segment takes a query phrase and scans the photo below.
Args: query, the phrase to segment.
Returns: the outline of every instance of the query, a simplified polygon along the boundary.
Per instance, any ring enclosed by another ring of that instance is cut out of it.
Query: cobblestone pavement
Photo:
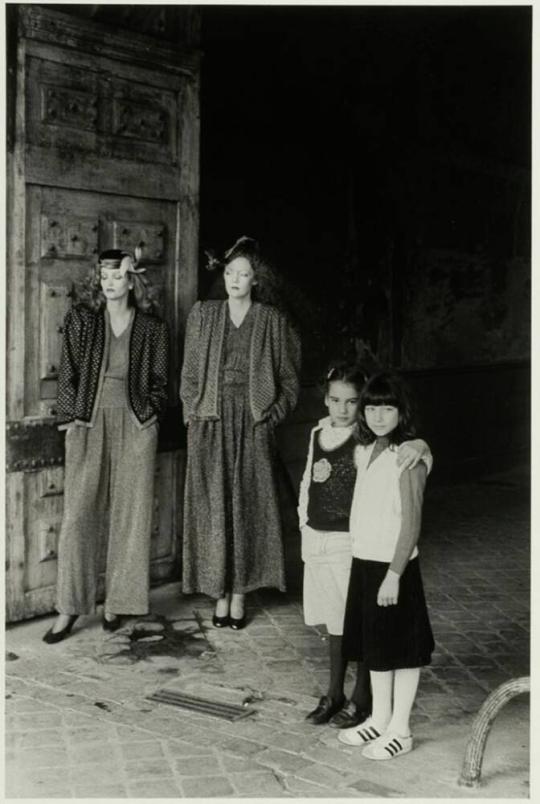
[[[97,615],[77,623],[70,638],[54,647],[43,644],[40,638],[52,621],[48,618],[16,625],[6,632],[6,795],[10,798],[294,797],[373,798],[401,797],[522,798],[528,797],[528,695],[513,699],[498,716],[487,744],[481,788],[467,789],[457,784],[472,719],[489,692],[509,678],[529,674],[529,578],[528,493],[519,474],[488,478],[478,483],[432,489],[426,503],[422,566],[437,646],[433,664],[423,672],[413,720],[415,751],[385,764],[363,760],[358,750],[338,744],[334,729],[307,725],[303,718],[325,689],[327,678],[327,643],[323,632],[304,626],[299,596],[265,592],[249,595],[249,626],[241,633],[211,628],[212,603],[202,596],[180,598],[177,583],[153,591],[151,616],[130,621],[116,634],[103,633]],[[222,701],[247,705],[255,713],[234,723],[147,700],[147,696],[161,688],[180,690]]]

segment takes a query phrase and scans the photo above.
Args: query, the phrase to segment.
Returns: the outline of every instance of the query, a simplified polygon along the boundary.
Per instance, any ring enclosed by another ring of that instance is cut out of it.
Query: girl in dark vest
[[[168,362],[168,338],[166,324],[153,313],[155,305],[149,294],[149,285],[140,273],[146,269],[137,267],[137,257],[119,250],[108,250],[101,254],[82,291],[80,301],[68,312],[64,324],[63,345],[58,384],[58,407],[59,429],[66,431],[66,460],[63,521],[58,545],[57,620],[44,637],[45,643],[56,643],[68,636],[78,616],[92,613],[95,609],[102,540],[107,539],[106,586],[103,628],[111,632],[121,625],[121,615],[142,615],[148,613],[150,542],[158,419],[167,402]]]
[[[327,723],[339,729],[350,728],[363,722],[371,712],[370,674],[362,662],[358,662],[356,683],[349,702],[345,700],[344,685],[347,663],[342,657],[342,639],[345,608],[352,556],[349,528],[349,519],[356,475],[353,455],[358,444],[357,422],[360,394],[366,378],[356,365],[341,363],[330,369],[325,381],[325,403],[329,413],[312,431],[307,461],[301,485],[298,511],[302,537],[302,556],[304,563],[304,613],[306,625],[325,625],[329,634],[330,676],[328,692],[321,698],[317,707],[307,715],[307,720],[316,725]],[[432,460],[426,443],[419,440],[402,444],[400,448],[400,462],[405,467],[414,467],[425,455],[428,462]]]

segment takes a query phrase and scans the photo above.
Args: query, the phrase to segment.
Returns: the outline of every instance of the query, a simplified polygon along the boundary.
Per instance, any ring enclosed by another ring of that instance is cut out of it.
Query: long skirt
[[[183,593],[201,592],[218,599],[228,592],[243,593],[269,586],[285,591],[285,581],[281,518],[279,509],[274,426],[269,422],[255,423],[251,413],[245,384],[223,385],[221,419],[193,421],[188,426],[188,450],[184,508]]]
[[[157,423],[141,431],[136,427],[126,407],[105,407],[98,410],[93,428],[73,427],[66,435],[65,505],[58,550],[57,611],[66,614],[89,614],[95,610],[96,592],[103,544],[107,544],[106,563],[106,610],[113,614],[143,614],[148,613],[150,544],[153,504],[154,471],[157,442]]]
[[[430,663],[434,644],[419,566],[418,557],[410,560],[400,579],[398,604],[389,606],[378,606],[377,601],[378,591],[388,569],[388,563],[353,558],[346,608],[343,641],[343,653],[346,659],[362,660],[369,670],[380,671],[420,667]]]

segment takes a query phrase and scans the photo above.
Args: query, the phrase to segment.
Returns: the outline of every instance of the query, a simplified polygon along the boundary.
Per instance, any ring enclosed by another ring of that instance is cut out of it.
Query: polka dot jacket
[[[60,429],[64,429],[71,423],[93,426],[105,370],[105,356],[108,352],[109,331],[106,325],[104,311],[95,312],[83,305],[76,305],[67,313],[64,323],[63,344],[58,383],[57,410]],[[129,409],[138,427],[143,428],[155,422],[166,406],[168,395],[167,391],[168,375],[168,333],[166,323],[155,316],[136,310],[130,334],[127,392]]]

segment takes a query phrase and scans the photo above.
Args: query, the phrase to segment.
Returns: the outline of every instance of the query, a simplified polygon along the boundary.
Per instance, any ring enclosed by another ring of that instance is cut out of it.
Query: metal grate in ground
[[[218,701],[214,701],[172,690],[162,689],[147,697],[147,699],[186,709],[200,713],[223,718],[231,721],[235,721],[253,714],[254,710],[234,704],[230,704]]]

